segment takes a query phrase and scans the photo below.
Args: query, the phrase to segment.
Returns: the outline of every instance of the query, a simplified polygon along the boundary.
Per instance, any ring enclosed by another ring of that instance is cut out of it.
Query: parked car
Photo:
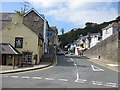
[[[57,52],[57,55],[65,55],[64,51],[62,50],[61,50]]]
[[[63,53],[68,54],[67,50],[66,52]]]
[[[70,55],[73,55],[72,51],[71,53],[70,51]]]

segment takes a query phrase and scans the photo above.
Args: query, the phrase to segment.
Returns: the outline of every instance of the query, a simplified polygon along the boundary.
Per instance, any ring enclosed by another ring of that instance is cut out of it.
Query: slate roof
[[[10,44],[8,43],[0,43],[0,54],[14,54],[12,55],[16,54],[20,54],[21,56],[21,53]]]

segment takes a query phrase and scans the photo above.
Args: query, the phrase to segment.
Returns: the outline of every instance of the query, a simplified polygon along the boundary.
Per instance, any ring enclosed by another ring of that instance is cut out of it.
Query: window
[[[15,48],[22,48],[23,46],[23,38],[19,37],[16,37],[15,40]]]
[[[40,18],[36,17],[35,16],[34,21],[38,21],[39,19]]]
[[[107,35],[109,31],[107,30],[109,29],[106,29],[106,33]]]
[[[23,57],[22,55],[23,63],[24,64],[32,64],[32,52],[23,52]]]

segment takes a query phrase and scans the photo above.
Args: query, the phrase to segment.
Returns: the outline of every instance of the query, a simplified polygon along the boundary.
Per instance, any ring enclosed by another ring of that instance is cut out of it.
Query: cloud
[[[64,7],[63,8],[55,10],[51,10],[45,13],[46,16],[50,16],[55,18],[58,21],[68,22],[68,23],[70,22],[74,24],[75,25],[84,26],[86,22],[88,22],[101,23],[105,21],[109,21],[113,19],[115,19],[116,15],[117,17],[117,12],[116,8],[110,8],[109,3],[106,4],[102,3],[93,3],[89,4],[83,3],[75,4],[77,3],[67,3],[71,5],[67,5],[67,7],[62,6]],[[74,5],[76,6],[73,6]]]
[[[44,2],[40,0],[35,1],[33,0],[29,0],[34,7],[40,9],[42,9],[44,14],[46,15],[44,16],[49,16],[55,20],[58,21],[66,22],[71,23],[78,26],[83,26],[84,28],[85,23],[88,22],[101,23],[107,21],[109,21],[116,18],[118,14],[116,8],[112,6],[111,8],[111,6],[112,2],[104,2],[106,3],[100,2],[89,2],[87,1],[89,0],[85,0],[88,2],[83,2],[81,0],[77,1],[79,0],[72,2],[74,1],[58,2],[54,2],[57,0],[51,0],[48,2],[47,2],[48,0],[44,0]],[[114,1],[112,0],[106,0],[109,1]],[[95,0],[91,0],[93,1]],[[99,0],[101,1],[103,0]]]

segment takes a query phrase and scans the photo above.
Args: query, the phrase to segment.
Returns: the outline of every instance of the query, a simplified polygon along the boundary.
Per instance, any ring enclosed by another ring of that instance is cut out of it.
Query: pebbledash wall
[[[103,41],[102,41],[95,46],[85,51],[84,54],[86,56],[94,57],[98,57],[100,54],[100,58],[104,60],[117,61],[115,62],[119,61],[120,63],[120,32],[116,32],[116,33],[112,35]]]

